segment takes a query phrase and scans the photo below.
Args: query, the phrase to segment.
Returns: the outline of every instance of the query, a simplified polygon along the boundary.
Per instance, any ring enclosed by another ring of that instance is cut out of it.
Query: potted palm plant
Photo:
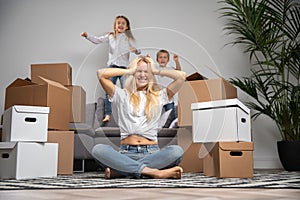
[[[299,155],[300,149],[300,40],[300,9],[299,4],[292,0],[222,0],[218,2],[222,5],[221,10],[221,16],[226,19],[225,29],[227,33],[235,36],[232,45],[241,44],[250,58],[251,66],[251,77],[234,78],[229,81],[252,97],[251,101],[246,103],[254,112],[252,116],[254,119],[263,114],[271,118],[277,126],[281,135],[282,140],[277,142],[278,151],[279,157],[284,168],[289,171],[300,170],[300,159]]]

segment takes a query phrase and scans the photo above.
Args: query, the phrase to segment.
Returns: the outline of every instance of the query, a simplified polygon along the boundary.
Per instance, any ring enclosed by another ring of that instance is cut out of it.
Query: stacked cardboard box
[[[53,177],[57,176],[58,145],[57,143],[46,143],[47,139],[47,131],[49,107],[31,106],[20,106],[16,105],[11,107],[4,112],[2,136],[2,142],[0,142],[0,178],[10,178],[21,179],[43,177]]]
[[[182,162],[180,164],[183,168],[185,172],[203,172],[203,156],[201,152],[204,147],[201,143],[194,143],[192,138],[192,127],[193,121],[191,107],[191,103],[199,102],[217,100],[223,99],[234,98],[237,96],[237,89],[228,82],[222,78],[212,79],[204,79],[199,73],[194,73],[186,78],[186,81],[180,90],[178,94],[178,124],[179,128],[178,137],[178,143],[185,151]]]
[[[223,178],[228,177],[251,178],[253,175],[253,155],[252,157],[253,145],[251,135],[251,131],[250,110],[236,98],[232,99],[214,101],[194,103],[190,106],[193,112],[193,142],[204,144],[207,154],[204,158],[203,162],[204,174],[210,176],[215,176]]]
[[[207,154],[204,158],[203,163],[203,170],[205,175],[210,176],[214,176],[222,178],[253,178],[253,149],[254,147],[253,142],[239,142],[233,141],[235,142],[224,142],[208,143],[204,143],[205,151],[206,149]]]
[[[28,80],[17,79],[6,88],[5,105],[5,110],[14,105],[25,105],[42,106],[49,107],[50,109],[48,125],[48,129],[61,130],[68,130],[69,126],[69,121],[71,102],[71,93],[67,88],[60,84],[56,82],[40,77],[40,84],[35,83]]]
[[[221,177],[249,177],[253,176],[253,157],[252,159],[253,143],[251,142],[250,121],[250,112],[237,98],[237,90],[229,82],[222,78],[216,78],[218,79],[198,80],[188,79],[179,92],[178,99],[179,110],[178,111],[178,123],[179,127],[178,140],[178,144],[184,148],[185,152],[181,165],[185,171],[200,172],[204,172],[205,175]],[[233,166],[233,163],[238,163],[243,161],[244,170],[233,170],[240,165]],[[224,170],[230,171],[230,173],[224,173]]]
[[[216,79],[198,80],[194,80],[186,81],[180,90],[178,94],[178,126],[183,127],[192,126],[193,121],[192,118],[191,103],[211,101],[217,100],[237,98],[237,92],[236,88],[232,86],[229,82],[222,78],[218,78]]]
[[[250,109],[248,108],[236,98],[230,99],[213,101],[194,103],[191,105],[191,109],[193,112],[193,142],[200,143],[210,142],[229,141],[238,141],[251,142],[251,128],[250,113]]]
[[[48,124],[48,129],[47,142],[54,142],[59,144],[58,161],[58,174],[73,174],[74,140],[74,132],[69,130],[69,122],[85,122],[85,116],[86,94],[84,90],[81,86],[72,85],[72,67],[67,63],[47,63],[45,64],[31,64],[31,79],[21,79],[19,78],[14,81],[6,88],[5,105],[5,110],[14,105],[20,105],[43,106],[50,108]]]
[[[85,121],[86,94],[85,90],[80,86],[72,84],[72,70],[71,66],[67,63],[48,63],[44,64],[31,64],[31,81],[38,84],[43,84],[43,81],[39,78],[42,77],[54,81],[62,85],[70,91],[70,98],[69,109],[70,107],[69,116],[68,122],[80,122],[84,123]],[[65,118],[68,118],[66,115]]]

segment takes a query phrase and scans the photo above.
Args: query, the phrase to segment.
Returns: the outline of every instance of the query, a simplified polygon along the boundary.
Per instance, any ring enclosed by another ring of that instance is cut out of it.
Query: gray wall
[[[106,67],[107,53],[107,45],[95,45],[80,37],[80,32],[85,31],[94,35],[100,35],[112,30],[114,17],[118,15],[125,15],[130,19],[132,28],[138,47],[142,49],[143,53],[154,56],[157,49],[163,48],[179,55],[183,70],[190,74],[197,71],[209,78],[223,77],[227,79],[237,76],[247,76],[249,72],[248,57],[242,53],[241,47],[223,46],[231,39],[225,35],[222,29],[224,23],[218,11],[219,6],[216,1],[206,0],[190,0],[186,1],[180,0],[154,0],[150,1],[132,0],[125,1],[119,0],[109,1],[97,0],[0,0],[0,46],[1,50],[0,59],[1,63],[0,74],[0,113],[3,113],[5,89],[15,78],[23,78],[30,77],[30,63],[47,63],[68,62],[72,66],[73,74],[73,84],[82,86],[87,91],[87,102],[94,102],[98,96],[102,96],[103,92],[96,78],[96,69]],[[253,139],[255,146],[254,154],[255,168],[281,168],[277,155],[276,142],[279,138],[278,131],[272,122],[262,117],[252,123]],[[248,98],[245,94],[239,91],[239,98],[246,101]],[[169,64],[174,65],[173,60]]]

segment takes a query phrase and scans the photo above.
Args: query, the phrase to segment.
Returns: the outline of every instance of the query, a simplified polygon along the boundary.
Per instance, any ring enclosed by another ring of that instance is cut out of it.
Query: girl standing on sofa
[[[110,145],[102,144],[95,145],[92,151],[93,156],[105,169],[105,178],[115,178],[117,174],[127,177],[141,178],[145,176],[153,178],[181,178],[183,170],[178,165],[182,159],[183,151],[181,147],[177,145],[171,145],[161,149],[159,148],[157,138],[158,123],[161,115],[163,105],[167,104],[178,91],[185,81],[185,72],[174,70],[157,70],[153,61],[150,57],[138,57],[132,61],[127,69],[115,68],[107,68],[98,70],[98,77],[102,86],[109,96],[113,103],[113,109],[117,115],[117,122],[120,128],[121,142],[119,151],[114,150]],[[173,82],[169,84],[167,88],[160,89],[155,79],[154,75],[159,75],[168,77],[173,79]],[[125,87],[123,90],[111,82],[110,78],[114,76],[124,76],[128,76],[125,83]]]
[[[134,42],[135,40],[131,31],[129,19],[124,16],[117,16],[114,21],[114,31],[107,34],[103,36],[98,37],[96,36],[88,35],[87,32],[81,32],[81,36],[85,37],[88,40],[96,44],[107,42],[109,43],[109,50],[108,63],[107,61],[108,68],[119,68],[124,69],[128,66],[129,62],[130,52],[134,52],[137,56],[141,52],[134,47]],[[107,122],[110,121],[110,117],[112,112],[111,109],[111,101],[110,103],[107,93],[105,96],[105,113],[104,117],[103,122]],[[119,78],[121,88],[123,88],[124,82],[124,77],[120,76],[115,76],[110,78],[114,85]]]

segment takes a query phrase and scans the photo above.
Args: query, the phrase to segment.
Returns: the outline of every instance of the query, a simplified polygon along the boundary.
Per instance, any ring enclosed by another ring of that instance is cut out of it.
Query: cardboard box
[[[191,106],[193,113],[193,142],[197,143],[225,141],[240,141],[251,142],[251,131],[250,110],[236,98],[232,99],[213,101],[197,103],[193,103]]]
[[[74,153],[74,131],[48,131],[48,142],[51,143],[58,143],[58,161],[57,174],[60,174],[69,175],[73,174]]]
[[[9,108],[4,112],[3,127],[2,141],[5,142],[21,141],[40,142],[47,142],[48,117],[49,111],[49,107],[31,106],[22,106],[16,105]]]
[[[197,144],[192,142],[192,127],[186,127],[182,128],[178,129],[177,137],[178,145],[182,147],[184,151],[183,158],[180,164],[178,165],[182,167],[184,172],[203,172],[203,156],[202,154],[203,148],[202,144],[198,143]]]
[[[39,77],[40,76],[45,78],[62,84],[63,85],[72,85],[72,70],[71,66],[67,63],[47,63],[45,64],[31,64],[31,81],[38,84],[42,84],[42,83]]]
[[[203,160],[203,171],[205,175],[210,176],[215,176],[221,178],[253,178],[253,151],[254,147],[253,142],[218,142],[216,143],[205,143],[204,145],[209,153]]]
[[[48,129],[65,130],[69,130],[71,99],[71,95],[70,90],[58,83],[44,78],[40,77],[44,84],[40,84],[33,83],[27,80],[17,79],[6,88],[5,105],[5,110],[14,105],[26,105],[41,106],[50,107],[50,111],[48,121]]]
[[[86,117],[86,93],[84,89],[80,86],[66,86],[71,92],[71,97],[72,101],[71,105],[70,122],[76,122],[85,123]]]
[[[45,143],[23,142],[0,142],[0,178],[7,179],[12,179],[10,178],[19,179],[24,179],[44,177],[57,177],[57,162],[58,148],[58,144],[52,143]]]
[[[213,101],[214,100],[228,99],[237,98],[237,89],[227,81],[221,77],[217,79],[201,80],[187,81],[184,83],[178,94],[178,126],[192,126],[192,117],[191,104],[197,102]]]

